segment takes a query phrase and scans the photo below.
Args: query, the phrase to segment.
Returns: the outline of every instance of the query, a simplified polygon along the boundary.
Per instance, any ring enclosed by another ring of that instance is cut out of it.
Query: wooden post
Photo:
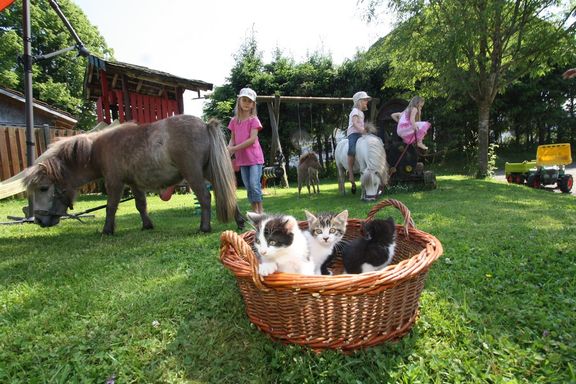
[[[104,70],[100,69],[99,73],[100,77],[101,85],[102,96],[101,97],[104,110],[104,120],[107,124],[111,124],[110,107],[110,103],[108,91],[108,85],[106,72]]]
[[[183,114],[184,112],[184,104],[183,99],[184,89],[180,87],[177,87],[176,90],[177,108],[178,108],[176,114]]]
[[[50,144],[51,140],[50,133],[50,129],[48,124],[43,124],[42,126],[42,130],[44,142],[45,143],[44,147],[44,151]]]
[[[276,95],[273,101],[268,101],[267,105],[269,113],[272,132],[272,136],[271,161],[273,161],[278,153],[282,153],[281,142],[280,144],[278,122],[279,118],[280,96]],[[286,169],[286,162],[284,161],[280,164],[283,170],[283,186],[288,188],[289,186]]]
[[[374,98],[371,100],[370,107],[370,122],[376,125],[376,124],[375,120],[377,111],[377,107],[379,100],[380,99]]]
[[[122,89],[123,97],[124,111],[125,121],[129,121],[133,120],[132,111],[133,105],[131,105],[131,104],[128,87],[127,85],[128,79],[127,77],[124,73],[122,76]]]

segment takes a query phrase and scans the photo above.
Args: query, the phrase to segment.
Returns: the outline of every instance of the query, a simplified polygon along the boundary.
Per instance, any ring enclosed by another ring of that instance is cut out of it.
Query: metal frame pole
[[[23,37],[24,53],[23,58],[25,94],[25,111],[26,133],[26,148],[27,166],[29,167],[33,165],[35,158],[35,140],[34,135],[33,98],[32,75],[32,70],[33,58],[31,54],[31,36],[30,13],[30,0],[23,0]],[[28,218],[32,218],[34,213],[33,196],[28,195],[28,209],[25,213]]]

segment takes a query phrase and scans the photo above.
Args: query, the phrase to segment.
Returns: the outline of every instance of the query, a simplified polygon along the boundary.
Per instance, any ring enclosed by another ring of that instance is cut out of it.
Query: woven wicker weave
[[[232,231],[222,232],[221,239],[220,260],[236,277],[250,321],[272,337],[280,341],[308,346],[315,350],[336,349],[347,351],[370,346],[401,337],[408,332],[416,320],[418,313],[419,299],[429,267],[442,253],[442,246],[434,236],[416,229],[409,210],[399,201],[390,199],[376,204],[369,212],[366,219],[348,219],[345,239],[353,239],[362,235],[362,225],[364,221],[373,219],[378,211],[387,206],[398,208],[404,217],[404,225],[396,225],[397,242],[393,264],[380,271],[354,275],[342,274],[342,261],[333,266],[333,276],[311,276],[283,273],[275,273],[264,278],[258,274],[258,261],[251,247],[254,239],[254,230],[239,235]],[[301,227],[306,228],[307,222],[300,222]]]

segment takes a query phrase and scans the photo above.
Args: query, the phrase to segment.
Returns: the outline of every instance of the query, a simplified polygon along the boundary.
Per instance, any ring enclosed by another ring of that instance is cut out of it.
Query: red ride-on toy
[[[564,193],[570,193],[573,185],[573,175],[565,173],[565,166],[572,163],[570,144],[563,143],[559,144],[539,145],[537,151],[537,159],[520,163],[505,163],[505,170],[506,178],[509,183],[525,184],[533,188],[540,188],[550,185],[555,185]]]

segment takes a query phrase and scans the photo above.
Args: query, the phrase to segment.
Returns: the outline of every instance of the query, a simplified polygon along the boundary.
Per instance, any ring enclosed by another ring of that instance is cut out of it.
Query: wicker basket
[[[442,246],[434,236],[416,229],[408,209],[400,201],[389,199],[376,204],[369,212],[366,219],[348,219],[345,239],[350,240],[362,235],[362,225],[364,221],[373,219],[377,212],[386,206],[395,206],[404,216],[404,225],[396,225],[397,235],[397,244],[393,263],[383,270],[354,275],[342,273],[342,260],[335,262],[332,276],[311,276],[283,273],[275,273],[264,278],[258,274],[258,261],[251,247],[254,239],[254,230],[239,235],[232,231],[223,231],[221,238],[220,261],[236,276],[249,319],[261,330],[277,340],[307,346],[315,350],[336,349],[347,351],[374,345],[403,336],[410,330],[418,315],[419,299],[429,267],[442,253]],[[308,224],[301,221],[300,226],[304,229]]]

